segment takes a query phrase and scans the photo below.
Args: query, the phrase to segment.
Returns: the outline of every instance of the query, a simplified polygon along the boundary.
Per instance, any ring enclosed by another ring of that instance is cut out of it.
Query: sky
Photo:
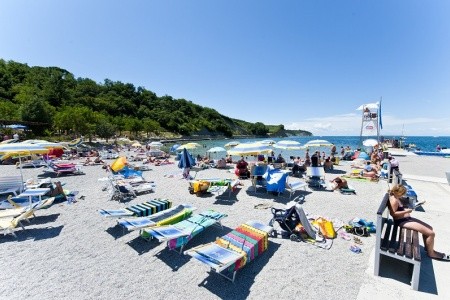
[[[90,78],[101,84],[106,79],[142,86],[160,96],[168,95],[214,109],[223,115],[247,121],[274,125],[283,124],[285,128],[307,130],[318,136],[360,135],[362,112],[357,110],[360,105],[382,101],[382,135],[450,136],[450,1],[442,0],[425,1],[421,0],[374,1],[296,0],[273,1],[255,0],[167,0],[163,1],[141,0],[118,1],[114,0],[64,0],[0,0],[0,58],[43,67],[56,66],[67,70],[77,77]]]

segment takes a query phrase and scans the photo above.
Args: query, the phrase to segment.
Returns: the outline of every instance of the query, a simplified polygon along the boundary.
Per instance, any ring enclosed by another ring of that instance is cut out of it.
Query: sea
[[[368,149],[361,144],[363,140],[375,137],[363,137],[362,140],[360,136],[304,136],[300,137],[275,138],[270,138],[268,139],[275,141],[275,142],[283,140],[293,140],[299,142],[302,146],[309,141],[318,139],[328,141],[336,146],[338,153],[342,145],[345,149],[348,145],[353,150],[360,148],[367,151]],[[402,137],[404,145],[416,146],[410,150],[414,150],[429,151],[436,151],[437,144],[443,149],[450,148],[450,136],[405,136],[407,137]],[[224,147],[224,145],[232,141],[237,141],[240,143],[253,142],[267,140],[268,138],[247,138],[249,139],[235,139],[209,140],[195,141],[203,146],[189,151],[194,155],[208,156],[216,158],[225,157],[227,153],[207,153],[206,151],[214,147]],[[305,151],[304,149],[296,150],[284,150],[274,148],[275,155],[282,154],[286,159],[290,156],[297,156],[304,157]],[[330,147],[321,147],[313,149],[321,152],[324,151],[328,157],[330,151]],[[399,136],[382,136],[386,140],[400,140]]]

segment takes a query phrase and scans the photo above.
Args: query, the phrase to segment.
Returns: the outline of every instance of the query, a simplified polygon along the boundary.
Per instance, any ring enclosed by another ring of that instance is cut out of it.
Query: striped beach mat
[[[138,204],[127,207],[123,209],[112,210],[108,210],[100,209],[99,212],[102,216],[109,218],[132,217],[130,216],[141,217],[150,216],[157,213],[168,209],[172,207],[172,201],[165,199],[153,199],[148,201]]]

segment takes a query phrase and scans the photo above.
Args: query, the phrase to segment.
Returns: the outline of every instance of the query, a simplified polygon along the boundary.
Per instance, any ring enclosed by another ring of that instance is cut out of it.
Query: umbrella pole
[[[24,181],[22,167],[21,161],[21,157],[19,154],[19,165],[21,177],[22,183],[20,189],[20,193],[24,192],[23,191],[23,185]],[[31,206],[31,201],[30,204]]]

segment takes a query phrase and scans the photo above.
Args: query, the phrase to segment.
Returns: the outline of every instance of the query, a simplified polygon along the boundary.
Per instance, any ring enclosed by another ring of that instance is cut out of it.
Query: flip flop
[[[354,242],[359,245],[363,245],[363,242],[361,241],[362,240],[357,237],[354,237]]]
[[[440,261],[445,261],[450,262],[450,255],[444,253],[443,255],[444,256],[440,258],[438,257],[429,257],[432,259]]]
[[[349,241],[351,240],[351,238],[349,234],[344,231],[339,231],[339,236],[343,239]]]
[[[350,247],[350,251],[351,251],[356,254],[358,254],[362,252],[361,248],[357,247],[359,246],[353,245]]]

